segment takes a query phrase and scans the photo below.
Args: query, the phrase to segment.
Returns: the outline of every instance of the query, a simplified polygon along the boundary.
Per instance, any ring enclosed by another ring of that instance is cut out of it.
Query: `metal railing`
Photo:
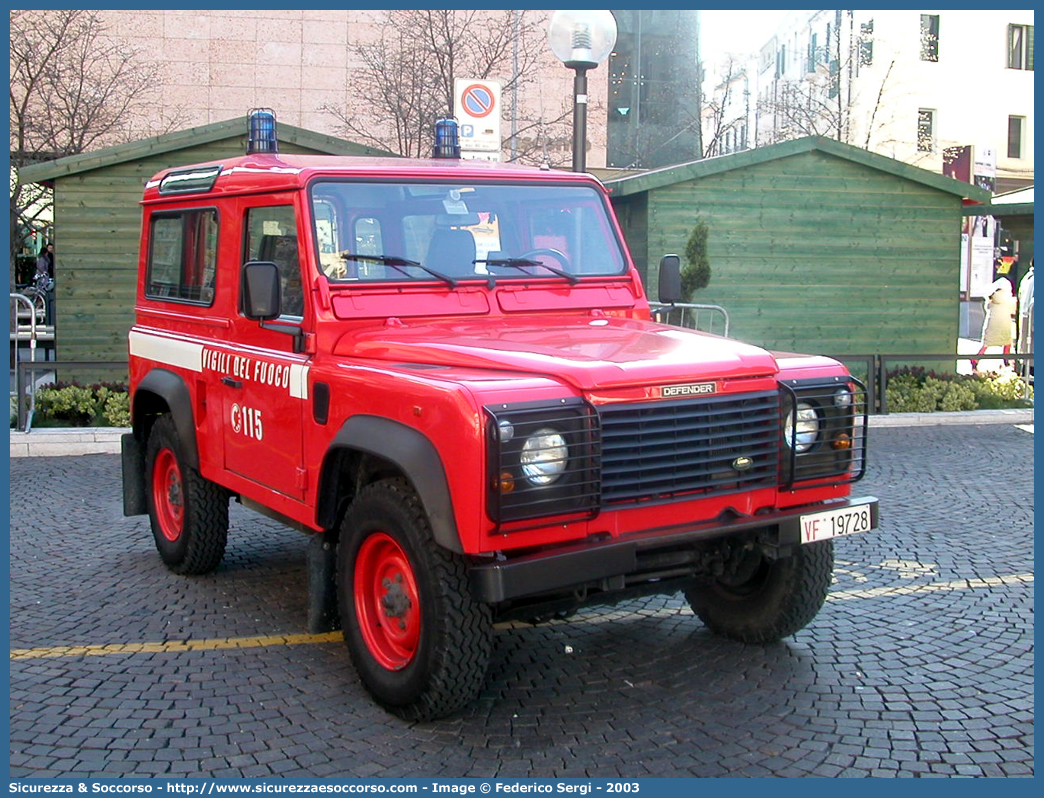
[[[715,334],[727,337],[729,329],[729,317],[727,312],[722,306],[707,304],[681,303],[668,304],[657,302],[650,302],[650,309],[653,316],[659,322]],[[721,329],[715,329],[716,321],[721,325]],[[705,327],[700,325],[708,319]]]
[[[1023,364],[1021,377],[1026,385],[1026,396],[1032,379],[1027,372],[1026,364],[1032,364],[1034,355],[1030,352],[1013,354],[852,354],[828,356],[847,364],[855,361],[864,365],[862,369],[849,369],[858,377],[862,378],[866,384],[869,412],[872,416],[888,414],[887,395],[888,372],[894,364],[906,362],[951,362],[955,364],[959,361],[1010,360]],[[17,405],[17,430],[29,432],[35,408],[35,379],[29,383],[30,391],[26,392],[26,373],[66,370],[105,369],[118,369],[126,372],[128,361],[31,361],[16,362],[15,374],[16,378],[15,394],[18,398]],[[24,401],[28,393],[29,402]]]
[[[47,313],[46,297],[40,292],[34,292],[32,296],[21,293],[10,293],[10,335],[12,368],[16,369],[15,392],[19,429],[23,429],[23,424],[26,417],[31,418],[35,408],[35,380],[30,384],[28,394],[28,405],[26,405],[26,393],[22,383],[18,376],[18,367],[24,362],[21,361],[22,343],[28,343],[28,363],[33,365],[37,364],[38,345],[39,341],[54,341],[54,326],[45,324]],[[44,368],[49,370],[52,366],[53,361],[44,361]]]
[[[890,367],[902,362],[949,362],[991,360],[1010,360],[1022,365],[1018,370],[1024,385],[1024,396],[1028,398],[1032,378],[1033,352],[1012,354],[875,354],[861,354],[827,355],[845,363],[858,362],[863,364],[862,372],[852,369],[853,374],[866,383],[869,413],[873,415],[887,414],[887,373]],[[685,303],[668,304],[650,301],[650,307],[654,318],[663,323],[714,333],[714,318],[721,318],[723,331],[718,334],[728,337],[729,318],[726,310],[720,306]],[[705,328],[699,326],[701,310],[709,312],[712,322]]]
[[[855,361],[864,364],[870,411],[871,415],[884,415],[888,413],[887,396],[888,373],[896,364],[926,362],[947,362],[997,360],[1013,361],[1023,365],[1018,371],[1025,385],[1024,395],[1028,397],[1030,384],[1033,378],[1029,374],[1028,367],[1032,364],[1034,355],[1031,351],[1027,353],[993,354],[878,354],[827,355],[844,363]]]

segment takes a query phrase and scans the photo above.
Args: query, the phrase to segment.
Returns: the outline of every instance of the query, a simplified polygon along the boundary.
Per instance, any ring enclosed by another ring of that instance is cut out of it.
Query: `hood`
[[[775,374],[779,370],[772,356],[764,350],[721,337],[639,320],[588,316],[565,318],[514,318],[499,316],[478,319],[404,322],[395,321],[379,327],[353,331],[343,337],[334,350],[334,355],[382,360],[397,363],[423,363],[544,374],[557,377],[582,390],[717,378],[737,378]]]

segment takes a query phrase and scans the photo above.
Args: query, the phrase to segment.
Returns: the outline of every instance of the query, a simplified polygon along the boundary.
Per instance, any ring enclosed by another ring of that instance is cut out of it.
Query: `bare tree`
[[[736,90],[740,81],[745,79],[745,72],[734,56],[728,55],[724,65],[724,73],[720,82],[711,95],[704,103],[703,112],[704,127],[702,138],[704,146],[703,153],[704,158],[722,153],[726,137],[729,133],[738,134],[745,126],[748,120],[746,90],[743,97],[739,98],[742,102],[742,108],[736,109]]]
[[[11,184],[10,207],[11,283],[15,278],[15,256],[22,247],[25,232],[50,215],[51,193],[44,186],[23,184],[17,173],[25,166],[172,129],[182,121],[176,108],[160,121],[160,130],[148,121],[155,101],[158,65],[139,58],[138,52],[107,37],[99,12],[69,9],[40,11],[10,11],[10,104]]]
[[[572,111],[567,103],[557,102],[550,113],[530,114],[521,100],[527,89],[536,87],[538,66],[546,49],[543,19],[536,12],[510,11],[422,10],[393,10],[377,13],[373,39],[350,44],[351,54],[360,66],[350,75],[351,85],[345,107],[326,105],[321,109],[338,119],[344,135],[363,143],[411,157],[429,157],[433,125],[436,120],[453,114],[454,78],[463,77],[501,81],[505,117],[515,121],[514,140],[505,142],[517,160],[542,162],[546,156],[558,161],[557,152],[570,143],[571,129],[566,123]]]
[[[828,40],[818,52],[810,52],[807,72],[802,79],[779,81],[772,96],[759,104],[760,111],[771,116],[774,122],[770,138],[773,143],[811,135],[831,138],[869,149],[876,133],[886,125],[880,114],[886,107],[896,61],[893,57],[878,84],[868,85],[864,80],[861,88],[868,94],[868,102],[863,102],[853,76],[858,74],[860,67],[869,66],[868,53],[872,54],[872,38],[866,38],[866,34],[846,44],[841,25],[835,25]]]

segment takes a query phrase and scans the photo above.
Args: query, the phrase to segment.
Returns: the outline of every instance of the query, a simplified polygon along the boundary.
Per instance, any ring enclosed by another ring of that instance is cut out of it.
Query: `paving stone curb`
[[[32,431],[28,433],[10,431],[10,457],[63,456],[120,452],[120,436],[130,428],[46,428]],[[1025,409],[985,410],[958,412],[914,413],[901,413],[869,417],[869,426],[874,428],[974,424],[1033,424],[1033,408]]]
[[[66,456],[103,453],[108,454],[120,452],[120,436],[126,432],[131,432],[129,428],[50,428],[34,430],[27,432],[10,431],[10,457]]]

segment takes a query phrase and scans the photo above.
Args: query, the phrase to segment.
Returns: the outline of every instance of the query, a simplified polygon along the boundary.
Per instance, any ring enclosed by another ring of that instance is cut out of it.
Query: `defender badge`
[[[662,386],[661,393],[662,398],[670,398],[686,396],[697,396],[715,394],[717,390],[717,385],[713,382],[701,383],[680,385]]]

